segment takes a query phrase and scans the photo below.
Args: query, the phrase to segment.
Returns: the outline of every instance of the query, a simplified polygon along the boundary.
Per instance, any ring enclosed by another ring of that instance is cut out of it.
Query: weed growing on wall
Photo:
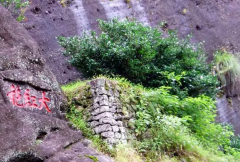
[[[222,51],[217,51],[214,56],[214,60],[213,61],[215,66],[215,70],[217,74],[222,86],[224,89],[227,96],[231,97],[235,94],[232,93],[234,89],[235,84],[240,78],[240,68],[239,57],[228,52],[224,50]]]
[[[93,31],[88,34],[85,31],[81,37],[76,36],[68,38],[62,37],[58,37],[58,40],[61,46],[65,48],[64,54],[71,57],[70,63],[78,68],[87,77],[91,77],[102,74],[111,76],[116,75],[122,76],[134,83],[139,83],[147,87],[153,87],[168,86],[173,88],[169,92],[177,95],[182,98],[189,96],[196,96],[200,94],[205,94],[212,97],[216,94],[216,86],[218,86],[217,77],[210,74],[210,68],[205,62],[204,52],[199,44],[195,46],[189,43],[189,38],[182,40],[178,39],[176,33],[170,30],[167,37],[163,37],[161,32],[156,28],[147,27],[135,21],[128,21],[130,20],[121,21],[114,19],[107,22],[105,21],[99,20],[99,26],[102,32],[99,36]]]
[[[26,11],[28,6],[29,6],[30,2],[27,0],[0,0],[0,4],[2,5],[11,12],[15,14],[17,14],[17,21],[21,22],[22,21],[26,18],[24,15]]]

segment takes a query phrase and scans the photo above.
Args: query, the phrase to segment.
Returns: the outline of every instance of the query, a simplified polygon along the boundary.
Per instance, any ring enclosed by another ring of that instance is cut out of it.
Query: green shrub
[[[68,38],[58,37],[58,40],[61,46],[65,48],[65,55],[71,56],[70,63],[78,68],[86,77],[90,77],[102,74],[110,76],[119,75],[135,83],[139,83],[145,86],[150,87],[171,86],[171,94],[176,94],[183,98],[186,96],[196,96],[200,94],[205,94],[210,96],[214,96],[218,83],[215,76],[209,75],[210,67],[205,62],[204,52],[200,47],[200,45],[194,46],[189,43],[189,38],[182,40],[178,39],[176,33],[172,31],[168,32],[168,37],[163,37],[161,32],[156,28],[147,27],[135,21],[118,21],[116,18],[107,22],[99,20],[99,26],[102,32],[98,37],[94,31],[89,34],[85,31],[81,37],[76,36]]]
[[[17,21],[23,21],[25,18],[24,14],[26,10],[30,3],[28,0],[0,0],[0,4],[2,5],[6,8],[11,12],[18,15],[17,17]]]
[[[229,139],[231,140],[230,145],[232,148],[236,148],[239,152],[240,150],[240,135],[236,136],[233,136]]]
[[[221,83],[221,84],[224,88],[226,94],[231,97],[232,96],[234,95],[233,92],[235,84],[240,78],[240,68],[239,57],[232,54],[228,52],[224,51],[217,51],[214,56],[214,60],[213,61],[215,65],[215,70]]]
[[[152,128],[156,125],[162,125],[158,122],[162,119],[162,115],[173,115],[181,118],[183,124],[185,124],[188,128],[203,145],[209,147],[216,149],[220,146],[229,146],[230,142],[229,137],[234,134],[227,126],[223,126],[219,124],[215,123],[216,111],[215,103],[212,100],[212,99],[206,96],[202,96],[195,98],[189,97],[182,100],[175,96],[169,94],[166,88],[162,88],[150,91],[146,91],[141,94],[140,101],[138,105],[138,109],[136,113],[137,119],[136,124],[136,130],[139,135],[147,131],[148,128]]]

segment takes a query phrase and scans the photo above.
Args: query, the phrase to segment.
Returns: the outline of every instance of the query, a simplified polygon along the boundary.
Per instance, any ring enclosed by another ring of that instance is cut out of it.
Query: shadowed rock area
[[[64,115],[61,110],[64,110],[65,99],[55,77],[45,64],[45,60],[41,56],[41,50],[37,44],[20,23],[19,23],[0,5],[0,93],[0,142],[0,162],[41,162],[45,161],[54,162],[64,162],[72,160],[76,162],[84,161],[89,162],[93,161],[84,154],[86,154],[98,157],[99,161],[106,162],[112,160],[97,153],[93,150],[83,145],[81,141],[83,139],[81,132],[69,128],[68,123],[64,120]],[[85,158],[79,158],[80,155]]]

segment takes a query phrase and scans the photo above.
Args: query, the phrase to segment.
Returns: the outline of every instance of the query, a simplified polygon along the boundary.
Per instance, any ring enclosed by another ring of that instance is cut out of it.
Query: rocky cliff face
[[[240,1],[220,0],[215,0],[211,1],[205,0],[169,0],[165,1],[161,0],[131,0],[129,4],[124,0],[90,0],[66,0],[64,4],[61,4],[60,1],[52,0],[47,0],[43,1],[39,0],[34,0],[26,13],[27,21],[23,23],[25,27],[40,46],[47,61],[47,64],[54,73],[60,83],[66,83],[72,80],[79,78],[80,74],[66,62],[66,58],[61,53],[60,48],[56,40],[56,36],[67,36],[80,35],[83,30],[94,30],[99,31],[98,26],[97,19],[102,19],[106,20],[115,17],[122,19],[126,18],[130,19],[134,18],[146,25],[157,26],[160,22],[167,21],[163,30],[177,29],[180,37],[185,37],[189,34],[193,34],[192,42],[196,43],[205,41],[204,46],[208,54],[209,61],[211,59],[214,51],[222,47],[227,48],[233,51],[239,51],[240,45],[240,40],[238,39],[240,35],[240,30],[238,27],[240,24],[240,11],[238,10],[240,6]]]
[[[99,161],[112,161],[110,159],[98,154],[93,150],[85,146],[79,141],[83,139],[80,131],[72,130],[66,121],[61,119],[65,116],[62,109],[65,102],[65,98],[54,75],[45,64],[45,60],[42,58],[40,48],[34,40],[22,26],[0,5],[0,93],[0,162],[41,162],[45,161],[54,162],[64,162],[72,160],[79,161],[83,160],[78,156],[83,156],[85,161],[93,161],[83,155],[93,155],[99,157]]]
[[[68,64],[65,57],[61,55],[61,50],[56,41],[56,36],[67,36],[80,35],[83,30],[96,30],[98,31],[96,19],[102,19],[106,20],[117,16],[121,19],[127,18],[130,19],[135,18],[147,25],[155,26],[159,24],[159,22],[166,21],[165,25],[163,30],[177,29],[180,37],[185,37],[189,34],[193,34],[192,42],[196,43],[205,41],[204,46],[208,55],[209,61],[212,59],[213,52],[221,47],[226,48],[233,52],[238,52],[240,47],[240,27],[240,9],[240,0],[231,1],[233,0],[162,0],[132,0],[128,3],[124,0],[67,0],[62,3],[60,1],[52,0],[34,0],[26,14],[28,21],[22,23],[25,27],[40,46],[47,64],[56,76],[58,81],[61,83],[66,83],[70,81],[75,80],[81,77],[80,73]],[[220,107],[224,108],[224,112],[228,113],[228,107]],[[219,121],[223,122],[227,122],[220,116]],[[240,134],[240,129],[235,131]]]

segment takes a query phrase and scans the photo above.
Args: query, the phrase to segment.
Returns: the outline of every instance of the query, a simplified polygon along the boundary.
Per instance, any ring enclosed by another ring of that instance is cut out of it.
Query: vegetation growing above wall
[[[217,77],[210,74],[210,68],[205,62],[205,58],[204,53],[200,45],[194,46],[189,43],[189,38],[182,40],[178,39],[176,33],[172,31],[168,31],[168,37],[163,37],[164,33],[160,32],[157,28],[146,27],[139,23],[134,21],[118,21],[116,18],[107,22],[99,20],[99,26],[102,32],[98,37],[95,32],[91,32],[91,34],[84,33],[81,37],[76,36],[68,38],[60,37],[58,39],[61,46],[65,48],[65,55],[71,56],[71,64],[75,66],[87,77],[92,77],[100,74],[112,76],[115,75],[119,75],[124,77],[134,83],[139,83],[147,87],[171,86],[170,93],[175,94],[182,98],[189,96],[197,96],[200,94],[205,94],[212,97],[216,94],[216,86],[218,86]]]
[[[148,89],[138,85],[134,85],[123,79],[116,78],[111,80],[118,83],[117,84],[120,88],[120,99],[123,106],[127,107],[130,105],[135,111],[135,118],[134,122],[130,123],[133,133],[138,137],[134,140],[129,140],[128,143],[134,149],[131,153],[148,161],[162,161],[168,156],[172,161],[177,160],[184,159],[188,161],[234,161],[238,158],[240,158],[237,149],[230,147],[230,136],[233,136],[233,133],[228,126],[223,126],[214,122],[215,114],[215,105],[212,99],[204,95],[195,98],[189,97],[181,100],[179,97],[169,94],[169,88],[163,87],[156,89]],[[87,118],[81,112],[89,106],[83,106],[88,102],[89,86],[90,85],[78,82],[69,86],[62,86],[70,101],[76,96],[81,94],[81,103],[76,105],[82,105],[81,108],[72,106],[67,116],[72,123],[83,130],[83,134],[89,133],[88,137],[95,137],[91,132],[87,123],[84,119]],[[123,152],[129,153],[132,151],[124,151],[121,145],[117,150],[122,148],[121,152],[117,151],[112,155],[120,159],[129,157],[129,155],[123,155]],[[84,124],[84,130],[81,126],[83,124],[79,124],[79,121]]]

